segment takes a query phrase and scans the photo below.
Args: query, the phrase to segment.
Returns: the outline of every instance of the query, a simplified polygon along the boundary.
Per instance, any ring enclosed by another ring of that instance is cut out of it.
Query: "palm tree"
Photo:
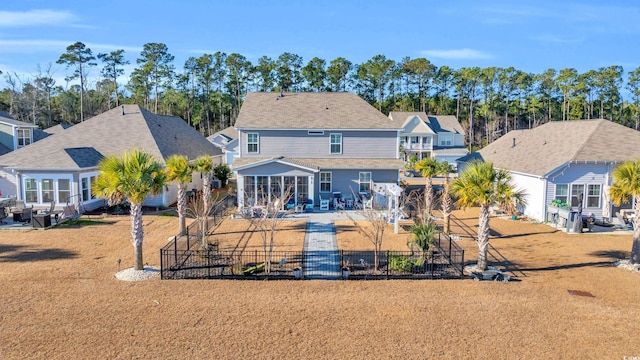
[[[447,161],[439,162],[437,169],[437,174],[444,177],[444,188],[441,197],[441,209],[443,217],[444,223],[444,230],[446,234],[450,234],[450,217],[452,209],[452,201],[450,193],[450,180],[449,176],[453,170],[452,166]]]
[[[479,205],[480,207],[477,244],[479,249],[477,266],[479,270],[483,271],[487,269],[487,251],[489,240],[489,207],[494,204],[505,205],[506,202],[512,202],[518,205],[525,205],[524,197],[526,193],[515,189],[511,182],[511,176],[509,171],[501,169],[495,169],[492,163],[488,163],[477,161],[469,163],[458,179],[452,182],[451,191],[458,199],[457,204],[463,208]]]
[[[193,169],[203,175],[203,203],[204,209],[209,209],[210,202],[211,196],[211,189],[210,185],[211,181],[211,175],[214,167],[212,158],[210,156],[202,155],[195,159],[193,165]]]
[[[425,190],[424,199],[424,215],[422,221],[427,222],[430,220],[432,207],[433,207],[433,187],[432,178],[437,175],[438,163],[436,159],[428,157],[430,158],[425,158],[416,163],[415,168],[418,171],[426,178]]]
[[[131,232],[132,236],[131,241],[134,247],[135,270],[143,270],[142,247],[144,234],[142,220],[142,202],[149,194],[154,195],[161,193],[165,182],[165,174],[160,163],[154,159],[152,155],[138,149],[134,149],[129,152],[125,152],[121,158],[115,155],[104,158],[99,164],[100,173],[97,177],[92,189],[93,194],[97,197],[105,197],[110,205],[118,204],[127,199],[130,203]]]
[[[634,211],[636,215],[633,224],[633,240],[631,253],[630,255],[632,264],[640,264],[640,159],[635,161],[627,161],[623,163],[614,170],[612,174],[613,180],[613,184],[610,188],[610,196],[614,204],[619,205],[623,202],[628,202],[635,198]]]
[[[183,155],[173,155],[166,159],[166,178],[167,182],[171,183],[175,182],[177,185],[177,210],[179,218],[179,235],[184,235],[186,231],[186,187],[191,182],[193,170],[187,157]]]

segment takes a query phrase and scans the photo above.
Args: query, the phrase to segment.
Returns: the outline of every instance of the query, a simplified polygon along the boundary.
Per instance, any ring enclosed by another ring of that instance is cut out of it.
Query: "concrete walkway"
[[[289,218],[306,218],[307,222],[304,246],[305,256],[303,264],[304,277],[308,279],[341,279],[340,257],[336,237],[336,232],[334,221],[339,219],[344,220],[349,219],[344,213],[329,211],[331,212],[320,212],[295,214]],[[363,218],[359,214],[353,213],[351,216],[358,219]]]

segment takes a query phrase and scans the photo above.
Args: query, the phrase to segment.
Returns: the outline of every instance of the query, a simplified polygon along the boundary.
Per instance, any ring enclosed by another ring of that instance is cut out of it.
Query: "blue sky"
[[[399,62],[404,57],[425,57],[437,66],[447,65],[454,68],[470,66],[511,66],[524,71],[539,73],[548,68],[561,69],[571,67],[583,72],[605,66],[622,65],[627,72],[640,66],[640,3],[633,1],[493,1],[347,1],[320,0],[310,1],[225,1],[111,0],[98,2],[61,0],[51,1],[4,0],[0,6],[0,71],[34,75],[38,64],[43,67],[50,63],[59,84],[64,86],[65,67],[54,63],[70,44],[81,40],[96,54],[125,48],[125,55],[130,62],[127,72],[132,70],[143,44],[153,42],[165,43],[174,56],[176,69],[181,69],[187,58],[217,51],[241,53],[254,63],[264,54],[274,59],[284,51],[302,55],[304,63],[316,56],[329,61],[341,55],[354,63],[362,63],[379,53]],[[89,76],[98,77],[100,65]],[[0,79],[0,88],[5,87],[4,79]]]

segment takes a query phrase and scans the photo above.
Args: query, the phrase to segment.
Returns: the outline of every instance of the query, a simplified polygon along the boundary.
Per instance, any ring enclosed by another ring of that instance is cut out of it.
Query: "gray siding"
[[[332,192],[341,192],[342,196],[358,194],[359,190],[359,172],[366,172],[367,170],[332,170],[332,188],[331,192],[320,192],[320,175],[316,175],[314,183],[315,189],[314,193],[316,194],[314,202],[319,205],[319,197],[321,196],[326,199],[332,197]],[[368,170],[372,173],[372,180],[375,182],[386,182],[397,183],[399,174],[397,170]]]
[[[282,156],[302,158],[396,158],[397,150],[397,131],[391,131],[325,131],[323,135],[308,135],[307,130],[265,130],[261,131],[242,131],[240,135],[242,147],[241,152],[243,158],[252,157],[271,157]],[[330,154],[330,133],[342,133],[342,154]],[[259,153],[255,154],[246,153],[247,145],[247,133],[259,133]]]
[[[13,127],[10,126],[5,124],[0,124],[0,143],[13,150],[14,149],[13,136]]]
[[[546,201],[545,204],[550,204],[555,197],[556,184],[569,184],[569,198],[572,196],[571,191],[571,184],[578,184],[585,185],[585,193],[587,190],[587,185],[599,184],[601,186],[600,201],[600,206],[597,208],[587,207],[587,202],[584,203],[583,214],[588,214],[593,213],[597,219],[602,219],[603,197],[604,186],[609,184],[609,175],[611,170],[609,165],[583,164],[571,164],[571,166],[563,168],[548,176]]]

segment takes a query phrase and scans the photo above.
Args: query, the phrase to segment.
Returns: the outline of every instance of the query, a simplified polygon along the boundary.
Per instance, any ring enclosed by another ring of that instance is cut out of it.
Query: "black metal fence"
[[[191,250],[196,248],[200,240],[205,235],[207,242],[210,235],[207,231],[204,235],[197,220],[195,220],[187,227],[185,236],[177,236],[164,247],[161,250],[161,268],[176,268],[181,266],[188,261]],[[206,229],[212,229],[216,226],[236,208],[236,197],[228,193],[223,199],[219,201],[213,206],[208,218]],[[213,243],[204,251],[213,251],[217,250],[217,244]],[[166,252],[171,252],[172,256],[162,256]]]
[[[434,279],[461,278],[463,263],[451,263],[450,258],[463,261],[464,257],[461,249],[452,248],[449,257],[437,248],[434,248],[427,252],[391,251],[378,252],[370,251],[308,251],[290,252],[275,251],[270,254],[261,250],[239,252],[229,251],[219,251],[214,248],[204,249],[197,247],[186,250],[168,246],[161,250],[161,279],[303,279]]]

